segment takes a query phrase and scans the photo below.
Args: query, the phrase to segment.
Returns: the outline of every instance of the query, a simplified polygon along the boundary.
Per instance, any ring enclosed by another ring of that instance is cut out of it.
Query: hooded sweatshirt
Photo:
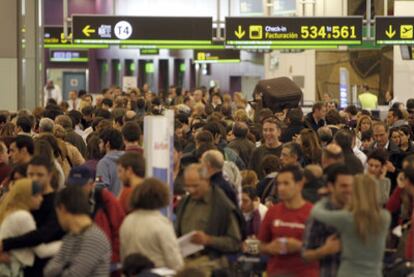
[[[116,161],[125,153],[122,151],[114,150],[109,152],[98,162],[96,172],[96,177],[99,181],[98,183],[102,184],[110,190],[115,196],[119,195],[121,187],[121,183],[117,175],[117,168]]]

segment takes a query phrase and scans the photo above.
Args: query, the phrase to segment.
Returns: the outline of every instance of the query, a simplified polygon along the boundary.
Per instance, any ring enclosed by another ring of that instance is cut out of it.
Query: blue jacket
[[[117,175],[117,167],[116,163],[119,158],[124,154],[124,151],[113,150],[108,153],[98,162],[96,170],[96,176],[100,183],[101,183],[111,191],[115,196],[119,195],[121,188],[121,183]]]

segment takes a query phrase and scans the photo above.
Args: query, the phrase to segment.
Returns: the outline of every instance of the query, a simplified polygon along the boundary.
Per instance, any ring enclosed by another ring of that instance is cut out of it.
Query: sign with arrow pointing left
[[[383,16],[379,16],[375,18],[376,31],[375,34],[377,44],[389,44],[393,45],[410,44],[414,44],[414,17],[405,17]]]

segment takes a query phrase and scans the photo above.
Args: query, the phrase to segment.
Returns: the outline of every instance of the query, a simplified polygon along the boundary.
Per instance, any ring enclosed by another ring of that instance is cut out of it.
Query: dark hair
[[[373,133],[372,129],[368,129],[370,130],[364,131],[361,133],[361,141],[365,141],[370,140],[373,138]]]
[[[178,139],[174,138],[174,149],[178,152],[183,152],[183,146],[182,144]]]
[[[85,116],[91,116],[94,112],[94,108],[91,106],[88,106],[84,107],[81,111],[82,115]]]
[[[67,113],[67,114],[71,119],[73,124],[73,128],[74,127],[79,124],[80,124],[80,123],[82,119],[82,113],[76,110],[72,110]]]
[[[14,176],[17,172],[18,173],[22,176],[25,177],[27,176],[27,163],[23,163],[25,164],[17,164],[14,166],[9,174],[9,179],[10,181],[14,181],[15,180]]]
[[[113,101],[112,100],[108,98],[104,98],[102,101],[102,104],[110,107],[111,109],[113,105]]]
[[[49,173],[52,172],[54,166],[50,160],[44,156],[37,155],[33,157],[28,164],[28,166],[42,166],[46,168]]]
[[[109,141],[110,149],[115,150],[121,150],[123,145],[123,141],[121,132],[116,129],[112,128],[108,128],[102,130],[99,135],[100,138],[106,145]]]
[[[298,143],[292,142],[290,142],[283,145],[282,148],[286,148],[289,149],[290,154],[296,156],[298,160],[300,159],[302,155],[302,151],[301,147]]]
[[[40,139],[44,140],[48,142],[52,148],[53,152],[55,158],[59,158],[60,156],[63,160],[65,158],[63,154],[61,149],[60,148],[57,140],[56,137],[50,134],[46,134],[48,135],[43,135],[38,139]]]
[[[281,162],[279,157],[275,155],[266,155],[262,161],[260,166],[265,175],[269,174],[273,172],[277,172],[280,170],[281,166]]]
[[[251,186],[243,186],[242,191],[242,193],[246,193],[249,197],[252,200],[256,199],[257,195],[256,189]]]
[[[329,110],[326,115],[326,123],[329,125],[337,125],[343,123],[343,120],[340,115],[338,111],[336,110]]]
[[[344,164],[340,163],[336,164],[334,164],[327,168],[326,171],[327,171],[326,174],[328,183],[330,183],[334,184],[336,181],[338,176],[341,175],[353,175],[351,169],[350,171],[349,167]]]
[[[249,129],[246,123],[240,122],[236,122],[233,126],[233,130],[232,128],[233,133],[236,138],[246,138],[249,131]]]
[[[127,256],[124,260],[122,264],[122,273],[127,277],[134,277],[141,273],[141,272],[152,269],[156,266],[155,265],[150,259],[143,255],[139,253],[135,253]]]
[[[352,151],[352,149],[353,135],[351,131],[347,129],[342,129],[338,131],[337,131],[334,137],[334,141],[341,147],[343,152]]]
[[[406,179],[408,179],[410,183],[414,186],[414,167],[410,166],[406,168],[403,171]]]
[[[92,135],[87,138],[87,159],[90,160],[99,160],[103,157],[102,156],[99,146],[100,139],[98,135],[96,134],[90,134]]]
[[[393,133],[395,132],[399,133],[400,129],[400,127],[393,127],[389,129],[389,139],[391,139]]]
[[[145,161],[143,155],[135,152],[127,152],[121,156],[117,161],[117,164],[121,166],[126,169],[130,167],[134,173],[135,174],[140,177],[143,178],[145,177]]]
[[[19,150],[23,148],[26,148],[27,152],[31,155],[33,155],[34,151],[34,142],[32,138],[32,137],[25,135],[18,135],[12,142],[12,143],[14,142]]]
[[[299,182],[299,181],[303,180],[304,176],[304,173],[302,169],[298,166],[293,165],[289,165],[289,166],[284,167],[279,170],[278,176],[283,173],[288,173],[290,172],[293,176],[295,182]]]
[[[195,137],[195,141],[198,143],[212,143],[214,142],[214,138],[211,132],[204,130],[197,133],[197,135]]]
[[[50,119],[55,120],[55,119],[58,115],[62,115],[63,113],[63,112],[59,106],[52,104],[48,104],[50,105],[47,105],[43,113],[43,117],[49,118]]]
[[[403,160],[403,162],[405,162],[409,164],[410,166],[414,168],[414,154],[410,154],[406,156]]]
[[[377,160],[383,165],[385,165],[388,160],[388,153],[386,150],[380,149],[376,149],[374,150],[368,154],[367,161],[368,161],[371,159]]]
[[[55,206],[58,207],[63,206],[69,214],[80,215],[90,215],[90,206],[87,198],[85,194],[80,186],[67,186],[57,193],[55,200]]]
[[[138,123],[130,121],[131,122],[126,122],[122,128],[122,135],[125,141],[130,142],[132,142],[139,141],[141,134],[141,129]]]
[[[153,210],[157,210],[163,208],[169,204],[170,197],[170,193],[167,185],[161,181],[155,178],[147,178],[138,186],[134,190],[131,197],[131,207],[134,209]]]
[[[262,125],[263,127],[265,123],[275,124],[276,126],[276,128],[280,129],[280,124],[277,120],[277,119],[272,116],[273,117],[268,117],[263,120]]]
[[[26,133],[30,133],[32,128],[33,124],[29,117],[27,116],[19,116],[16,122],[16,126],[20,128]]]
[[[302,124],[303,118],[303,112],[301,108],[294,108],[287,111],[286,118],[289,119],[291,125],[292,124]]]
[[[345,108],[345,112],[349,113],[353,116],[357,115],[358,111],[357,107],[354,105],[350,105]]]
[[[407,137],[408,135],[408,139],[409,141],[411,140],[411,136],[412,134],[410,126],[406,125],[401,126],[399,127],[400,131],[404,133]]]
[[[210,121],[212,122],[208,122],[203,128],[203,130],[209,131],[213,136],[214,138],[216,135],[220,135],[222,138],[225,137],[225,133],[224,128],[219,122],[215,121]]]
[[[393,116],[398,117],[396,118],[401,119],[403,118],[403,114],[401,110],[397,107],[391,107],[393,108],[389,109],[390,110],[388,111],[393,113]]]
[[[312,113],[313,113],[317,110],[321,110],[324,106],[325,108],[325,103],[321,102],[317,102],[313,104],[312,109]]]
[[[7,123],[8,119],[8,115],[4,113],[0,113],[0,124],[2,124]]]
[[[189,123],[189,118],[187,114],[183,113],[178,113],[176,117],[176,118],[180,123],[188,125]]]
[[[95,118],[97,117],[101,117],[105,119],[112,119],[112,113],[107,110],[100,108],[101,109],[96,109],[95,112]]]

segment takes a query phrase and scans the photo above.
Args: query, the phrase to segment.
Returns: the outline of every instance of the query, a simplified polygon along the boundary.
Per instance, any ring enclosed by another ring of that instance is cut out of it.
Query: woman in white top
[[[36,229],[36,224],[33,217],[29,211],[39,209],[43,199],[42,194],[42,185],[25,178],[16,181],[0,204],[0,240],[25,234]],[[53,256],[60,249],[60,242],[40,245],[34,248],[27,248],[15,250],[9,252],[10,259],[10,263],[0,263],[0,276],[23,276],[23,268],[27,266],[32,266],[35,259],[35,254],[42,258]]]
[[[138,253],[143,255],[150,259],[157,267],[164,267],[175,270],[179,270],[183,265],[183,261],[173,226],[169,219],[162,214],[159,210],[169,205],[170,194],[167,185],[155,178],[147,178],[137,187],[134,190],[131,197],[131,206],[133,210],[124,220],[120,229],[120,242],[121,260],[124,261],[129,255]]]

